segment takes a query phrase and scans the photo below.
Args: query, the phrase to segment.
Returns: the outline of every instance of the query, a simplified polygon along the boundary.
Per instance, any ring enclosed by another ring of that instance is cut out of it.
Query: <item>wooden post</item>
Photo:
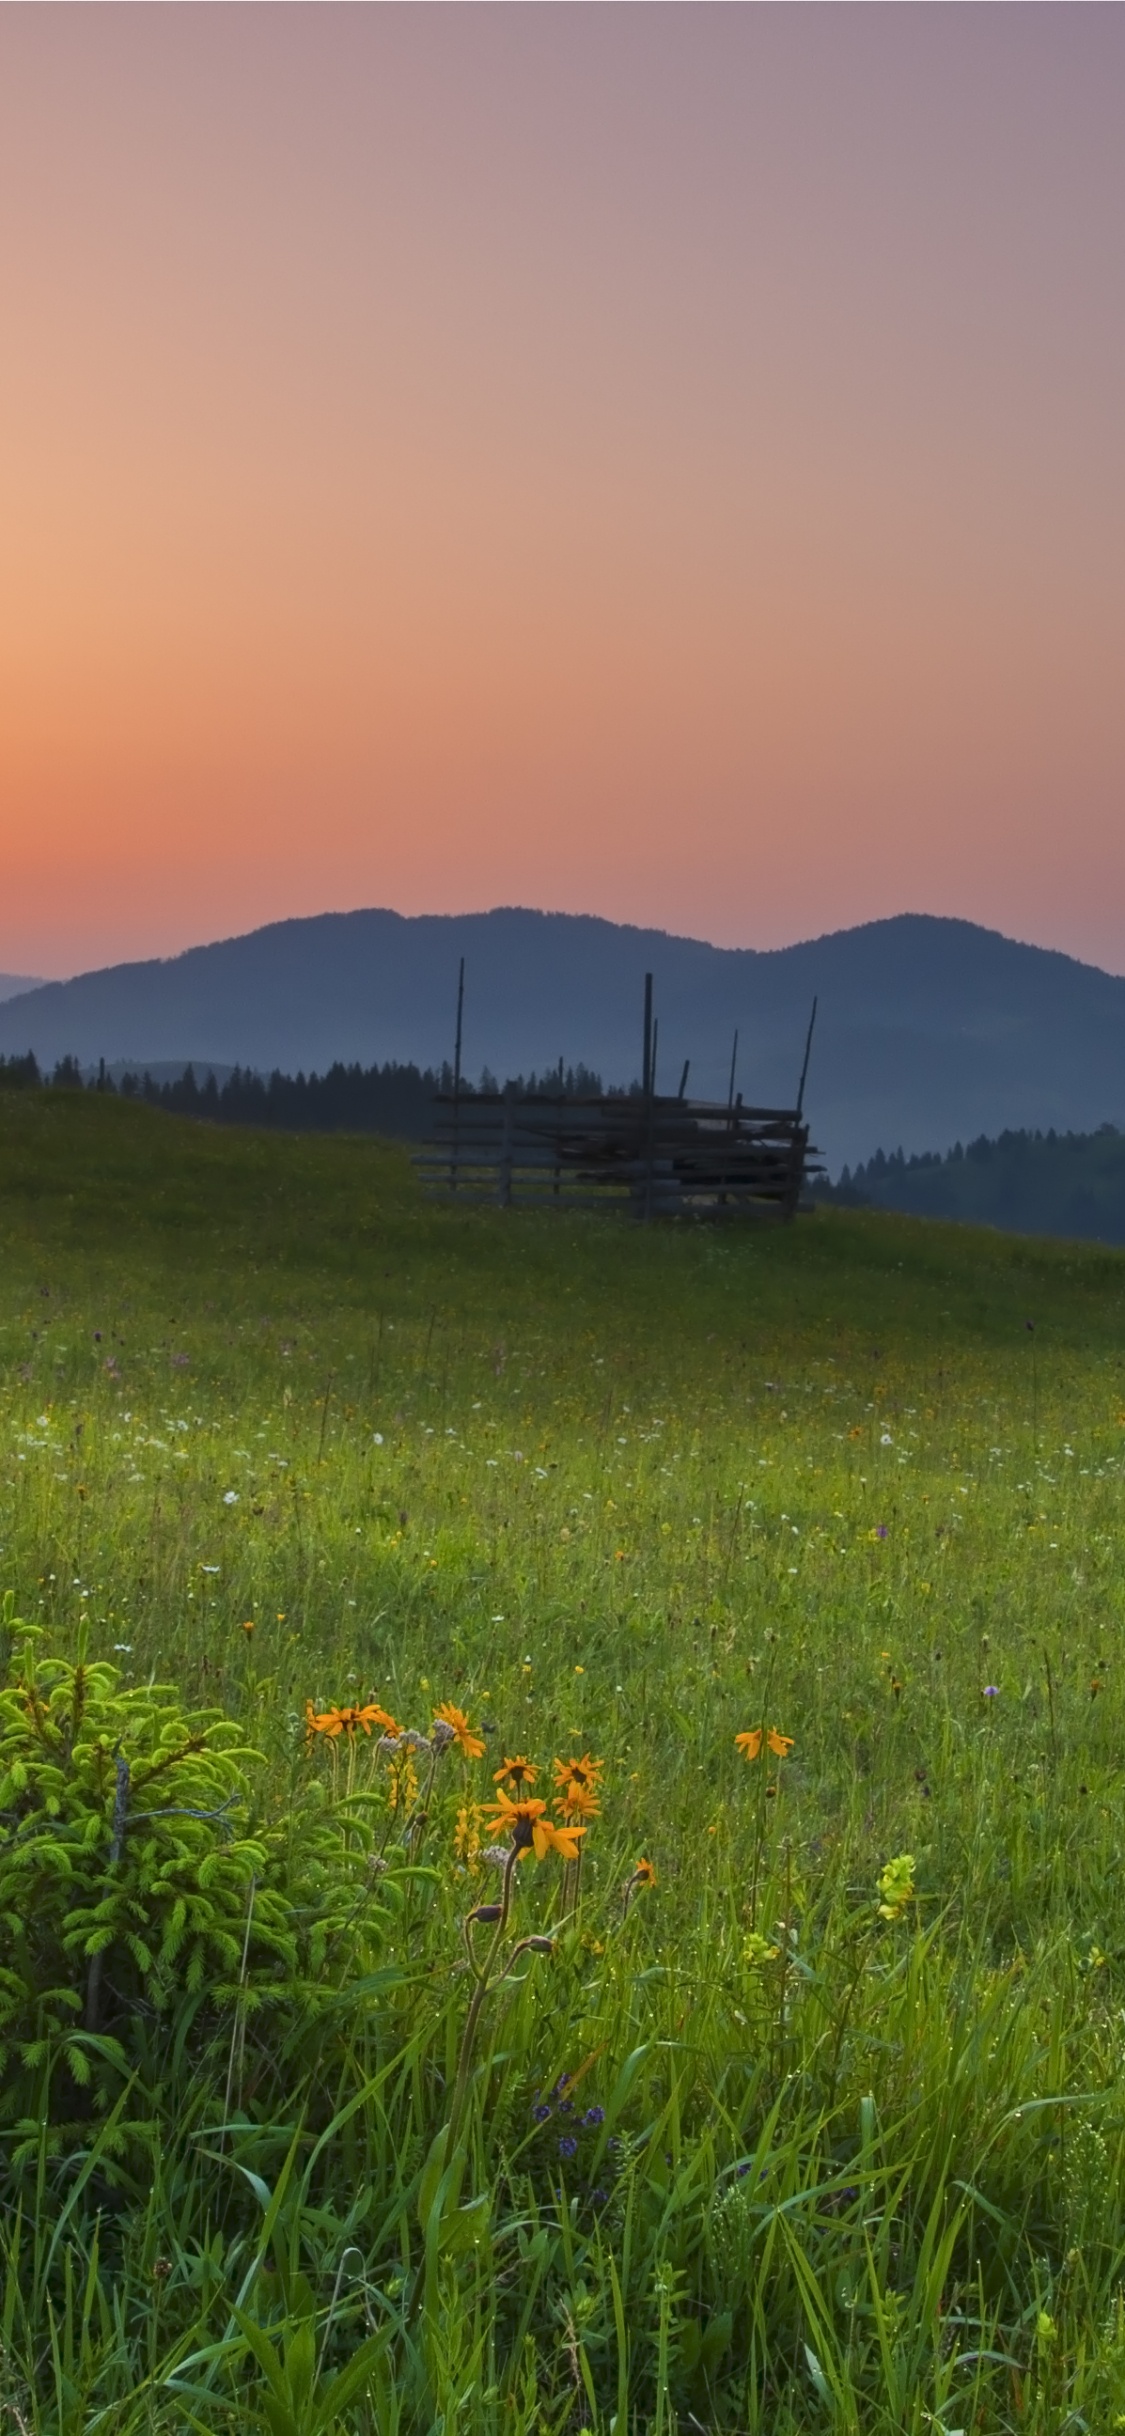
[[[463,955],[460,960],[457,1005],[453,1086],[453,1116],[450,1187],[451,1194],[456,1193],[459,1158],[459,1101],[461,1074],[462,1036],[465,960]]]
[[[512,1146],[514,1115],[514,1094],[508,1089],[504,1095],[501,1156],[498,1179],[498,1199],[501,1207],[510,1207],[512,1195]]]
[[[812,1041],[817,1012],[818,998],[814,995],[803,1060],[796,1106],[796,1113],[799,1119],[803,1112],[803,1098],[809,1064]]]
[[[462,1038],[465,960],[463,955],[460,960],[457,1004],[453,1090],[455,1103],[459,1095],[461,1075]]]
[[[690,1064],[690,1059],[685,1059],[681,1079],[678,1096],[679,1100],[683,1102],[686,1096],[686,1090]]]
[[[790,1166],[790,1183],[787,1214],[792,1217],[797,1210],[804,1173],[809,1128],[803,1122],[803,1100],[809,1065],[812,1041],[817,1012],[818,998],[814,995],[806,1040],[796,1105],[796,1121],[794,1125]]]

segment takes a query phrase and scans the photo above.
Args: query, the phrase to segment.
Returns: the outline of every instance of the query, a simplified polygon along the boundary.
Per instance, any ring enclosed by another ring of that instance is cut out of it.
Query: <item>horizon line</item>
[[[82,966],[69,972],[36,975],[9,971],[0,978],[20,984],[18,995],[111,973],[157,965],[170,965],[214,948],[232,945],[269,931],[309,922],[352,919],[372,914],[389,915],[402,923],[483,920],[502,914],[524,914],[551,921],[594,922],[607,928],[705,947],[718,955],[778,956],[861,931],[888,927],[904,921],[922,921],[968,929],[1041,954],[1056,955],[1087,970],[1125,979],[1125,974],[1061,947],[1025,938],[969,916],[905,907],[896,912],[801,935],[776,946],[731,945],[653,923],[623,920],[592,911],[501,902],[488,906],[406,913],[387,903],[321,907],[316,912],[279,915],[245,929],[198,940],[168,953],[121,957],[106,963]]]

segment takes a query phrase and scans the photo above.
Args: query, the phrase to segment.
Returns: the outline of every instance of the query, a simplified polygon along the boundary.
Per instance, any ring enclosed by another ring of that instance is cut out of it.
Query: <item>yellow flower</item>
[[[771,1728],[768,1733],[767,1740],[770,1751],[778,1758],[787,1756],[794,1746],[793,1739],[780,1733],[777,1729]]]
[[[903,1853],[888,1861],[878,1877],[878,1892],[881,1898],[877,1908],[880,1917],[889,1921],[899,1920],[914,1898],[915,1858],[908,1853]]]
[[[511,1758],[505,1757],[502,1767],[494,1774],[494,1782],[518,1793],[536,1782],[537,1771],[533,1764],[522,1754]]]
[[[463,1804],[458,1810],[453,1842],[454,1854],[457,1859],[471,1866],[475,1863],[481,1847],[481,1826],[483,1815],[482,1806],[475,1804]]]
[[[636,1864],[633,1874],[633,1882],[637,1887],[654,1888],[657,1882],[657,1874],[654,1866],[648,1858],[642,1856]]]
[[[743,1963],[752,1969],[779,1958],[780,1948],[759,1931],[750,1931],[744,1940],[742,1954]]]
[[[474,1759],[484,1755],[485,1743],[472,1733],[465,1712],[454,1704],[446,1702],[434,1709],[434,1721],[442,1720],[451,1730],[454,1738],[466,1756]]]
[[[418,1775],[411,1755],[391,1762],[388,1790],[388,1804],[392,1813],[396,1813],[401,1809],[408,1815],[413,1809],[418,1797]]]
[[[734,1739],[736,1745],[742,1752],[747,1762],[755,1762],[760,1754],[763,1736],[761,1727],[737,1733]]]
[[[548,1852],[556,1851],[565,1862],[577,1861],[578,1856],[578,1840],[585,1831],[581,1826],[556,1827],[546,1815],[546,1802],[531,1798],[514,1802],[501,1790],[491,1808],[489,1823],[493,1830],[510,1834],[517,1851],[533,1850],[537,1860],[544,1858]]]

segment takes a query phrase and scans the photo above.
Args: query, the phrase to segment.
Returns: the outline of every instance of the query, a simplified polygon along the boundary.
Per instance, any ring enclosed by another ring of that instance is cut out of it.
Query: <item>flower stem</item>
[[[505,1860],[499,1916],[483,1964],[476,1963],[467,1935],[466,1945],[476,1982],[467,2012],[461,2043],[445,2146],[446,2161],[452,2156],[462,2124],[479,2019],[492,1984],[492,1974],[507,1927],[511,1903],[513,1875],[519,1856],[519,1848],[514,1842]]]

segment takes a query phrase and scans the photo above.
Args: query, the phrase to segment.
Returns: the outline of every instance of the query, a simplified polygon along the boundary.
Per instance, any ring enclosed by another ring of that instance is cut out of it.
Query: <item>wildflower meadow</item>
[[[365,1140],[222,1132],[92,1093],[0,1097],[0,2428],[31,2436],[261,2430],[271,2436],[989,2436],[1125,2429],[1125,1562],[1125,1256],[860,1212],[825,1210],[785,1232],[427,1207],[402,1152]]]

